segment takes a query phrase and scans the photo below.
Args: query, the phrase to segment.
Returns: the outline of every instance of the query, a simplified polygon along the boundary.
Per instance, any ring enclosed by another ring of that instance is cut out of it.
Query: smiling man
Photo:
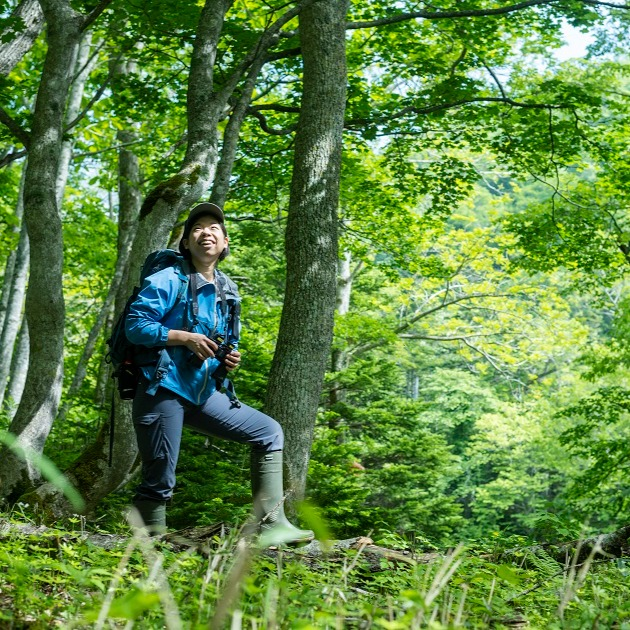
[[[261,533],[261,543],[277,544],[312,540],[313,532],[294,527],[285,516],[283,506],[282,451],[284,439],[282,429],[274,419],[236,400],[229,390],[221,391],[224,376],[238,366],[242,357],[237,349],[240,331],[240,299],[237,287],[216,265],[229,254],[229,242],[222,209],[212,203],[201,203],[192,209],[186,222],[179,248],[182,255],[181,265],[170,266],[147,277],[126,319],[126,333],[130,342],[143,349],[136,356],[147,355],[152,360],[138,361],[142,375],[133,404],[133,420],[142,461],[142,479],[133,501],[150,533],[160,533],[166,530],[166,502],[171,498],[176,481],[175,473],[184,425],[201,433],[249,444],[251,448],[251,472],[255,514]]]

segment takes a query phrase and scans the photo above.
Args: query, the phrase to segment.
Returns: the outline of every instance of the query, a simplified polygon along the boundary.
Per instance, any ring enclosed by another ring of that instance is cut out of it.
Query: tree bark
[[[118,166],[119,173],[118,182],[119,204],[117,251],[117,262],[108,293],[91,328],[82,353],[58,416],[58,421],[64,420],[75,396],[80,389],[86,376],[88,363],[94,352],[98,339],[119,294],[127,273],[130,250],[136,231],[141,202],[139,161],[132,148],[133,142],[138,139],[134,131],[121,130],[116,133],[120,144]],[[68,113],[70,121],[78,115],[81,101],[82,88],[91,70],[86,64],[88,58],[90,38],[86,38],[82,44],[83,54],[79,54],[78,68],[85,68],[77,78],[72,94],[77,100],[71,100]],[[129,73],[131,65],[117,60],[112,70],[114,87],[118,77]],[[68,145],[68,160],[71,154],[72,144]]]
[[[79,46],[75,67],[76,77],[73,82],[69,94],[65,116],[66,125],[73,121],[81,111],[81,106],[85,85],[90,74],[96,64],[96,56],[88,63],[91,48],[92,36],[88,31],[84,36]],[[62,140],[56,187],[56,194],[57,208],[61,209],[72,157],[72,152],[74,145],[74,139],[69,135]]]
[[[350,307],[350,300],[354,275],[351,269],[351,256],[350,252],[344,252],[343,256],[338,260],[337,291],[336,302],[336,309],[339,316],[343,316],[349,313]],[[338,373],[348,367],[348,353],[346,349],[340,348],[333,348],[331,354],[331,369],[333,373]],[[335,380],[331,384],[329,399],[329,405],[332,407],[343,401],[345,397],[343,391],[339,382]],[[330,418],[328,425],[332,430],[337,429],[341,424],[342,418],[335,416]],[[337,442],[341,441],[340,435]]]
[[[58,420],[62,421],[65,417],[86,376],[88,363],[94,352],[98,339],[111,311],[117,297],[120,302],[120,290],[127,271],[131,243],[135,232],[141,201],[139,188],[140,172],[138,158],[133,152],[122,147],[119,153],[119,198],[120,202],[119,241],[119,250],[115,269],[108,293],[91,328],[72,380],[65,397],[66,399],[59,413]],[[119,132],[118,137],[121,142],[125,142],[136,136],[128,132]],[[120,229],[124,232],[121,238]]]
[[[131,251],[127,277],[122,286],[120,295],[126,297],[131,291],[147,253],[164,246],[172,228],[181,212],[195,202],[207,191],[216,171],[218,152],[217,140],[219,123],[224,118],[229,100],[246,70],[255,65],[259,55],[264,55],[282,26],[296,14],[302,6],[313,1],[305,0],[287,11],[262,34],[260,40],[218,92],[213,89],[213,70],[216,53],[225,15],[233,0],[207,0],[201,14],[193,48],[188,85],[187,113],[188,127],[186,155],[178,173],[154,188],[146,197],[140,211],[138,227]],[[88,512],[106,495],[127,481],[137,459],[135,436],[131,419],[131,405],[116,400],[113,457],[116,466],[109,467],[109,423],[104,424],[94,442],[65,474],[81,493]],[[49,484],[44,484],[24,499],[44,505],[47,513],[53,516],[67,515],[74,511],[58,490]]]
[[[22,317],[22,323],[14,351],[11,367],[10,378],[4,402],[4,406],[10,419],[13,419],[20,402],[24,388],[28,368],[29,352],[29,344],[28,325],[26,319]]]
[[[312,438],[324,377],[330,354],[336,296],[337,242],[337,218],[343,127],[346,93],[345,26],[347,3],[339,0],[320,0],[300,13],[300,34],[304,63],[302,104],[296,136],[294,162],[285,243],[287,266],[286,290],[279,335],[270,374],[265,410],[282,424],[285,434],[288,480],[295,499],[303,497]]]
[[[29,239],[26,227],[23,222],[20,234],[20,238],[16,254],[14,270],[11,286],[10,298],[0,339],[0,407],[2,406],[7,385],[10,375],[10,370],[16,339],[22,323],[22,317],[29,265]]]
[[[10,307],[13,285],[13,279],[15,271],[17,254],[17,248],[12,250],[8,256],[3,277],[2,292],[0,299],[0,331],[4,330],[4,324],[7,313]],[[25,168],[23,168],[20,179],[15,215],[17,220],[23,223],[23,199],[25,172]],[[12,231],[16,234],[20,234],[21,230],[21,226],[12,228]],[[18,235],[18,243],[20,237]]]
[[[223,209],[227,197],[239,139],[240,131],[248,109],[256,83],[257,78],[265,62],[265,55],[259,55],[252,65],[242,89],[241,94],[231,114],[224,132],[220,158],[213,184],[210,201]]]
[[[44,22],[44,15],[38,0],[22,0],[10,17],[19,18],[23,23],[20,27],[16,26],[3,33],[0,42],[0,76],[7,76],[31,47],[41,32]]]

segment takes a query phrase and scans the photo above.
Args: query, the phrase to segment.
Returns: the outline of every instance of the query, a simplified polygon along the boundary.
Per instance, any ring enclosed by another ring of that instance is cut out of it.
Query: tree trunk
[[[247,109],[250,105],[257,78],[265,62],[265,57],[261,54],[251,67],[237,103],[233,109],[224,132],[220,158],[213,184],[210,201],[222,208],[224,207],[227,197],[238,144],[241,127],[246,115]]]
[[[38,0],[23,0],[12,14],[12,18],[20,18],[23,22],[23,27],[7,29],[7,32],[1,33],[0,44],[0,76],[7,76],[31,47],[41,31],[44,23],[44,16]]]
[[[90,33],[86,33],[79,46],[75,68],[76,76],[71,87],[67,105],[65,117],[66,125],[73,121],[81,111],[81,106],[85,85],[90,74],[96,64],[96,56],[88,63],[90,54],[92,37]],[[56,194],[57,208],[61,210],[67,180],[72,157],[72,152],[74,145],[74,140],[71,136],[67,136],[62,141],[56,187]]]
[[[336,296],[337,242],[337,209],[338,205],[343,123],[346,96],[345,25],[347,3],[340,0],[322,0],[303,10],[300,16],[300,34],[304,63],[302,104],[296,137],[294,163],[285,243],[287,266],[286,290],[279,335],[270,374],[266,406],[266,411],[281,423],[285,432],[287,473],[294,499],[303,497],[312,438],[324,377],[330,354]]]
[[[349,312],[352,287],[354,275],[351,269],[351,256],[350,252],[345,252],[338,262],[337,291],[336,302],[338,315],[343,316]],[[331,354],[331,369],[333,373],[338,373],[348,367],[348,351],[342,348],[333,348]],[[345,397],[339,382],[336,380],[331,383],[331,387],[329,397],[329,405],[332,407],[343,401]],[[329,428],[336,429],[341,425],[342,418],[338,416],[331,417],[329,424]],[[341,441],[340,435],[337,442]]]
[[[0,408],[3,403],[5,392],[10,375],[10,370],[16,339],[22,323],[22,317],[29,264],[29,238],[24,222],[20,232],[20,240],[17,249],[9,303],[0,337]]]
[[[207,0],[201,14],[193,48],[188,85],[187,114],[188,123],[187,150],[181,168],[176,175],[156,186],[145,199],[140,212],[138,227],[131,251],[128,276],[120,294],[126,296],[130,293],[148,252],[164,247],[171,230],[181,212],[195,202],[207,191],[216,169],[218,152],[217,141],[219,124],[225,115],[227,103],[246,69],[255,66],[259,55],[264,55],[282,26],[298,12],[302,5],[313,1],[306,0],[289,10],[270,26],[244,61],[224,83],[220,92],[214,92],[213,70],[217,47],[225,15],[233,0]],[[130,404],[117,402],[115,412],[115,427],[113,445],[113,458],[116,466],[109,467],[109,423],[104,424],[95,441],[66,473],[69,480],[81,491],[88,512],[107,494],[127,481],[136,461],[136,442],[130,415]],[[44,483],[27,500],[45,504],[47,513],[58,516],[72,513],[73,509],[56,488]]]
[[[15,271],[17,254],[17,247],[10,252],[7,260],[3,277],[2,292],[0,299],[0,331],[4,330],[4,324],[10,305],[13,287],[13,279]],[[15,215],[17,220],[23,224],[23,198],[25,174],[25,165],[21,174],[19,185],[18,196]],[[21,227],[15,227],[11,230],[17,234],[21,234]],[[21,237],[18,236],[18,242]]]
[[[29,352],[29,344],[28,325],[24,317],[22,323],[14,351],[11,367],[10,378],[4,402],[4,406],[10,419],[13,419],[23,393],[28,368]]]
[[[129,147],[137,138],[136,134],[130,131],[121,130],[116,135],[121,147],[118,152],[118,197],[119,201],[118,224],[118,237],[116,267],[107,295],[91,328],[73,377],[65,397],[65,401],[59,412],[58,421],[61,422],[66,416],[74,398],[80,390],[87,373],[87,367],[96,347],[97,342],[114,304],[126,275],[130,249],[138,226],[138,217],[142,200],[140,190],[140,167],[137,156]],[[113,72],[114,77],[128,73],[128,64],[118,62]],[[78,65],[79,69],[85,65],[89,51],[89,38],[82,44],[82,48],[86,49],[85,60],[80,53]],[[78,114],[81,101],[79,97],[76,108],[72,107],[71,115],[73,120]],[[81,92],[90,70],[86,67],[81,85]],[[77,93],[78,87],[76,82],[73,94]],[[70,154],[73,146],[69,144]]]
[[[72,76],[82,24],[82,17],[61,1],[41,0],[47,20],[47,53],[33,117],[25,179],[24,202],[24,215],[31,246],[31,270],[25,310],[29,328],[30,346],[29,369],[21,401],[9,430],[17,436],[19,445],[29,447],[37,453],[41,453],[56,414],[61,392],[62,379],[65,306],[62,290],[63,250],[62,225],[56,202],[56,185],[62,141],[65,105]],[[31,461],[22,461],[5,447],[0,452],[1,495],[6,498],[17,498],[21,492],[39,478],[39,472]]]

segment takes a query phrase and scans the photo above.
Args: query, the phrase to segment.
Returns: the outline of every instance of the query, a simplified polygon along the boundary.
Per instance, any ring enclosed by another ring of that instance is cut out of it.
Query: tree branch
[[[26,156],[27,152],[25,148],[24,150],[15,151],[12,153],[5,155],[0,161],[0,169],[6,166],[12,162],[16,160]]]
[[[266,117],[255,108],[248,108],[247,113],[251,115],[256,118],[259,122],[260,128],[266,133],[272,135],[287,135],[293,133],[297,127],[297,123],[293,124],[286,128],[281,129],[273,128],[268,125]]]
[[[345,28],[352,30],[382,26],[420,18],[428,20],[480,17],[506,14],[532,7],[560,4],[562,0],[525,0],[525,1],[503,7],[484,9],[427,11],[423,10],[390,16],[375,20],[366,21],[348,22]],[[630,8],[630,5],[596,0],[581,0],[583,4],[594,6],[602,6],[626,10]]]
[[[288,49],[271,53],[267,55],[267,61],[274,61],[297,56],[302,54],[301,46],[296,48]]]
[[[528,103],[515,100],[511,98],[497,97],[477,97],[475,98],[463,99],[449,103],[438,104],[422,108],[412,106],[406,107],[399,111],[379,118],[370,119],[364,118],[349,119],[344,124],[346,128],[357,126],[363,126],[369,124],[376,124],[398,118],[400,118],[408,114],[425,115],[439,111],[458,107],[469,104],[478,103],[500,103],[514,107],[533,109],[572,109],[572,105],[536,103]]]
[[[514,297],[510,294],[490,293],[473,293],[475,294],[464,295],[453,299],[449,301],[444,301],[440,304],[430,309],[418,313],[402,324],[395,329],[395,333],[399,334],[403,332],[416,322],[438,311],[463,301],[479,298],[495,298]]]
[[[68,124],[63,132],[67,132],[80,122],[90,110],[93,105],[99,100],[110,83],[114,74],[112,69],[115,64],[110,64],[110,69],[106,78],[90,100],[80,113],[70,122]],[[119,61],[124,55],[125,51],[121,51],[115,61]]]
[[[112,1],[113,0],[100,0],[96,7],[85,17],[82,26],[82,30],[84,31],[88,29],[92,24],[96,20]]]
[[[227,102],[243,75],[249,67],[261,54],[265,55],[267,51],[280,37],[280,31],[283,26],[299,14],[302,9],[311,4],[316,0],[302,0],[281,16],[264,31],[256,44],[235,69],[220,92],[216,96],[218,102]]]
[[[144,140],[137,139],[139,140],[135,140],[111,146],[97,151],[89,152],[78,153],[73,155],[73,160],[79,158],[87,157],[91,157],[100,154],[114,150],[117,150],[124,147],[144,142]]]
[[[19,140],[27,149],[29,144],[30,138],[28,132],[21,127],[1,106],[0,109],[0,122],[4,124],[18,141]]]
[[[418,333],[410,333],[400,334],[399,337],[403,339],[425,340],[436,341],[462,341],[464,342],[472,338],[490,337],[511,334],[504,332],[498,332],[494,333],[472,333],[468,335],[443,336],[425,335]]]

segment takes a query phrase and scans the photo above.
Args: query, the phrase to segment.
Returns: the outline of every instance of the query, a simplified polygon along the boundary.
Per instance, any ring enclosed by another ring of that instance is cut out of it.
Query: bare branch
[[[497,298],[514,297],[514,294],[496,293],[473,293],[475,294],[464,295],[453,299],[449,301],[444,301],[432,308],[416,314],[395,329],[396,334],[400,334],[409,328],[413,324],[421,319],[425,318],[438,311],[466,300],[481,298]]]
[[[4,156],[0,161],[0,169],[6,166],[14,161],[26,156],[27,152],[25,148],[24,150],[15,151]]]
[[[504,372],[495,362],[493,358],[487,352],[480,348],[470,343],[466,338],[462,338],[462,342],[471,349],[476,352],[482,355],[487,362],[499,373],[503,374]]]
[[[498,15],[504,15],[532,7],[560,4],[562,0],[525,0],[525,1],[503,7],[484,9],[456,10],[427,11],[423,10],[390,16],[375,20],[366,21],[348,22],[345,28],[352,30],[382,26],[417,19],[427,19],[431,20],[479,17]],[[602,6],[625,10],[629,9],[630,5],[626,3],[622,4],[597,0],[581,0],[583,4],[594,6]]]
[[[272,135],[287,135],[293,133],[297,127],[297,123],[293,124],[286,128],[282,129],[273,128],[268,125],[267,121],[265,116],[254,108],[248,108],[247,112],[258,120],[261,128],[265,133]]]
[[[405,339],[440,341],[448,342],[449,341],[464,341],[473,338],[493,337],[498,336],[504,336],[507,334],[516,334],[514,333],[507,333],[504,331],[493,333],[473,333],[465,335],[443,336],[426,335],[419,333],[407,333],[399,335],[400,338]]]
[[[87,30],[101,14],[105,10],[109,4],[111,4],[112,0],[101,0],[97,5],[85,18],[82,25],[82,30]]]
[[[219,102],[227,102],[229,98],[234,91],[238,83],[251,64],[261,55],[265,55],[271,46],[277,42],[280,36],[281,28],[300,13],[303,8],[311,4],[316,0],[302,0],[281,16],[263,32],[260,38],[254,47],[245,57],[235,69],[223,88],[216,97]]]
[[[288,106],[277,104],[259,104],[251,107],[251,109],[258,111],[274,111],[284,113],[300,113],[300,107],[294,106]]]
[[[28,132],[19,125],[1,106],[0,109],[0,122],[6,126],[16,139],[20,141],[27,149],[28,147],[30,139]]]
[[[347,128],[369,124],[376,124],[385,122],[402,117],[408,114],[426,115],[443,110],[450,109],[473,103],[500,103],[514,107],[530,109],[572,109],[573,105],[537,103],[529,103],[515,100],[511,98],[497,97],[474,97],[476,98],[462,99],[449,103],[438,104],[425,107],[418,107],[412,106],[406,107],[397,112],[373,119],[364,118],[350,119],[343,124]]]
[[[99,100],[109,85],[113,77],[114,73],[113,69],[116,63],[111,63],[107,77],[81,112],[68,124],[64,130],[66,133],[80,122],[90,110],[93,105]],[[126,50],[122,50],[115,59],[115,62],[119,61],[125,54]]]
[[[74,154],[72,159],[76,159],[86,157],[90,157],[107,152],[119,149],[130,145],[137,144],[144,141],[139,139],[128,142],[118,144],[107,148],[96,151],[92,151]]]
[[[274,61],[287,58],[298,56],[302,53],[301,47],[295,47],[297,48],[288,49],[271,53],[267,57],[267,61]]]

